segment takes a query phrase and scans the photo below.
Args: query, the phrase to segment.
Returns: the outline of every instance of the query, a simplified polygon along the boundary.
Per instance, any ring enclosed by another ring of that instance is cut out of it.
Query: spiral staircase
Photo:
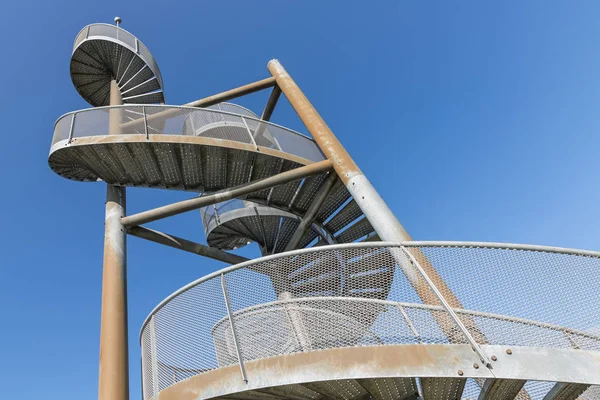
[[[229,251],[256,241],[264,257],[206,276],[168,297],[150,314],[142,329],[143,400],[184,398],[259,399],[388,400],[429,399],[596,399],[600,375],[589,367],[600,366],[600,337],[589,332],[493,314],[447,307],[443,299],[425,303],[410,274],[411,269],[443,268],[453,262],[429,262],[435,257],[422,255],[434,244],[417,246],[383,243],[344,183],[330,170],[199,209],[209,247]],[[163,80],[153,56],[137,38],[116,25],[94,24],[85,27],[75,39],[70,68],[74,88],[94,108],[67,113],[56,121],[48,166],[59,175],[75,181],[100,181],[119,187],[138,187],[195,192],[204,197],[326,160],[314,139],[275,124],[236,104],[222,102],[204,107],[164,105]],[[496,340],[499,331],[543,326],[547,335],[559,332],[579,342],[561,349],[521,346],[519,341]],[[314,203],[319,205],[297,244],[291,239],[311,213]],[[112,80],[116,82],[123,105],[110,105]],[[564,362],[569,372],[545,363],[544,354]],[[480,321],[502,321],[502,329],[490,330]],[[552,382],[541,390],[525,384],[539,381]],[[596,261],[600,255],[576,253],[572,256]],[[489,264],[485,256],[466,266]],[[393,326],[406,333],[388,333]]]

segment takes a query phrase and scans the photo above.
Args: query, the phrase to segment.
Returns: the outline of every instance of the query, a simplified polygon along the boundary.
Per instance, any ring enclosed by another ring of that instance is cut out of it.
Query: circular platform
[[[487,243],[409,242],[401,244],[375,242],[304,249],[250,261],[208,275],[175,292],[156,307],[144,323],[141,334],[144,399],[172,399],[194,393],[195,398],[276,399],[416,399],[418,395],[425,399],[596,399],[600,383],[600,294],[592,283],[600,278],[600,253],[546,247]],[[452,309],[467,331],[463,332],[443,304],[424,303],[416,292],[408,258],[397,258],[403,248],[421,262],[430,262],[464,307]],[[471,347],[467,334],[476,342],[489,365]]]
[[[64,115],[56,121],[49,159],[50,167],[58,174],[69,179],[81,181],[103,181],[115,185],[171,189],[199,192],[212,192],[264,178],[324,159],[323,155],[313,140],[289,129],[257,119],[254,113],[237,105],[222,103],[205,109],[153,105],[106,107],[78,111]],[[263,210],[262,225],[252,223],[249,230],[232,220],[230,224],[239,227],[223,237],[222,245],[210,238],[208,242],[222,248],[233,248],[256,239],[267,253],[283,251],[298,222],[313,201],[324,182],[326,172],[310,177],[251,194],[247,198]],[[343,184],[338,181],[321,207],[312,229],[302,238],[300,248],[312,244],[347,243],[371,237],[374,233],[372,227]],[[110,130],[111,117],[121,122],[117,133]],[[219,227],[221,231],[229,227]]]
[[[116,78],[124,104],[143,104],[164,103],[163,83],[159,68],[151,54],[141,41],[125,30],[114,25],[104,24],[92,24],[83,28],[77,36],[74,43],[70,66],[71,78],[76,89],[83,98],[93,106],[104,106],[109,105],[110,81]]]

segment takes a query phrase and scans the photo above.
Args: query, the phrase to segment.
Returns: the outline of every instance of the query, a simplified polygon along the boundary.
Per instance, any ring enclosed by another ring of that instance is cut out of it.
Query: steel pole
[[[101,319],[99,381],[99,389],[98,396],[99,400],[128,400],[129,394],[128,359],[127,313],[126,266],[126,231],[120,221],[125,216],[126,206],[126,193],[125,188],[107,184],[104,247]],[[121,121],[121,109],[110,109],[109,114],[109,128],[110,134],[119,134]],[[110,105],[122,105],[122,99],[117,83],[114,79],[110,88]]]

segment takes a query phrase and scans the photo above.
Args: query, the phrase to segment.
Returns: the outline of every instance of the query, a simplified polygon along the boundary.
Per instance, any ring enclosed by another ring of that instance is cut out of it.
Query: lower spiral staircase
[[[153,310],[143,325],[141,335],[144,400],[187,399],[403,400],[414,399],[600,399],[600,337],[597,327],[600,298],[587,282],[600,278],[600,253],[531,246],[471,243],[429,242],[383,243],[344,183],[330,170],[199,209],[209,247],[229,251],[256,241],[264,256],[208,275],[173,293]],[[204,196],[238,187],[327,159],[314,139],[275,124],[238,105],[222,102],[203,107],[164,105],[163,83],[159,68],[145,45],[118,25],[94,24],[85,27],[76,38],[71,61],[71,76],[78,93],[95,108],[66,113],[56,121],[49,159],[50,168],[62,177],[77,181],[102,181],[110,185],[188,191]],[[540,293],[534,275],[551,274],[562,289]],[[319,205],[297,244],[292,240],[302,223],[312,214],[315,202]],[[111,104],[111,82],[116,82],[122,105]],[[500,284],[513,275],[512,294]]]

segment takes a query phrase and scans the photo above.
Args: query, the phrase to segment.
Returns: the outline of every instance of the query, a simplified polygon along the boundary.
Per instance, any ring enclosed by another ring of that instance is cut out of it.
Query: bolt
[[[459,376],[463,376],[463,371],[462,370],[458,370],[458,374]]]
[[[497,357],[494,355],[492,355],[491,358],[492,361],[497,361]]]
[[[479,367],[480,366],[476,363],[474,363],[473,366],[473,368],[478,369]]]
[[[507,349],[506,352],[506,354],[511,355],[512,354],[512,350],[511,349]]]

